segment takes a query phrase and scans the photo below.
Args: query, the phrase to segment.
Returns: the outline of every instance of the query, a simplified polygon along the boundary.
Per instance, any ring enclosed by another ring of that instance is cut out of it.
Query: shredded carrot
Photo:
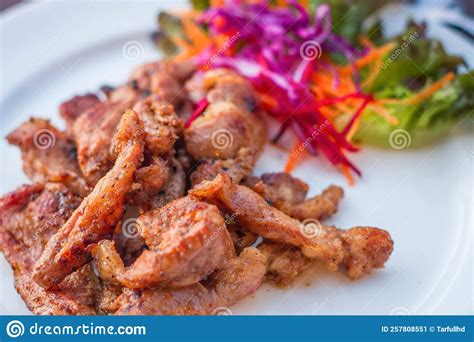
[[[429,97],[450,82],[455,78],[455,74],[452,72],[450,72],[445,75],[442,78],[413,96],[406,99],[382,99],[378,101],[385,104],[417,104],[423,101]]]
[[[341,165],[340,168],[343,174],[347,180],[349,186],[353,186],[354,184],[354,179],[349,169],[346,165]]]
[[[302,145],[299,140],[296,140],[295,144],[288,156],[288,158],[284,168],[284,172],[287,173],[291,173],[301,159],[303,155],[304,151],[300,151],[300,148]]]
[[[183,39],[177,36],[171,36],[170,38],[173,43],[181,49],[181,50],[178,55],[177,55],[173,58],[178,62],[182,62],[187,60],[191,57],[193,56],[193,49],[192,45],[188,43]]]
[[[375,47],[372,41],[366,36],[361,36],[358,38],[362,45],[371,49],[375,48]]]
[[[225,3],[225,1],[223,0],[211,0],[210,3],[210,7],[220,7],[224,5]]]
[[[362,87],[364,88],[366,87],[370,87],[373,83],[379,74],[382,67],[382,62],[380,58],[374,61],[374,64],[369,73],[366,80],[362,83]]]
[[[277,6],[282,7],[286,6],[286,0],[277,0]]]
[[[377,102],[379,101],[374,101],[367,106],[374,111],[376,113],[384,118],[389,124],[394,125],[398,125],[399,121],[399,120],[390,113],[385,107],[378,103]]]
[[[356,67],[360,69],[361,68],[367,65],[373,61],[378,59],[383,55],[393,50],[396,46],[395,42],[390,42],[379,47],[375,48],[371,51],[370,51],[364,56],[358,59],[355,63]],[[352,69],[350,65],[339,68],[339,71],[343,73],[350,74],[352,73]]]
[[[357,118],[356,118],[353,124],[350,128],[346,136],[346,138],[348,141],[352,141],[354,136],[357,131],[359,127],[360,123],[362,117],[360,116]]]
[[[188,38],[192,41],[194,46],[197,46],[204,47],[212,43],[212,42],[208,35],[197,25],[189,18],[183,18],[182,22],[183,24],[184,30]]]

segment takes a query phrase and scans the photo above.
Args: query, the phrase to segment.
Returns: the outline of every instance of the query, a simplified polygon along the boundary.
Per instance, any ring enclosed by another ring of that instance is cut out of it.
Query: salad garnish
[[[381,27],[376,25],[365,32],[358,20],[351,29],[340,19],[346,26],[333,28],[333,8],[342,13],[341,4],[322,3],[311,1],[230,1],[194,1],[194,10],[172,14],[160,14],[160,29],[156,43],[174,60],[194,62],[200,70],[223,67],[231,68],[252,82],[260,97],[258,106],[281,124],[281,128],[273,140],[276,144],[287,130],[293,130],[297,140],[285,166],[285,172],[291,172],[305,153],[312,155],[322,154],[335,166],[341,170],[352,185],[352,174],[362,175],[360,171],[349,159],[347,154],[358,151],[356,144],[368,143],[385,146],[392,130],[403,128],[412,135],[413,145],[420,145],[429,140],[426,133],[433,129],[433,137],[441,136],[440,125],[448,127],[473,108],[474,80],[457,74],[457,70],[464,62],[459,57],[447,55],[439,42],[426,38],[425,26],[410,23],[404,35],[387,40],[381,34]],[[437,63],[415,71],[408,61],[422,62],[426,54]],[[186,125],[188,125],[205,110],[207,103],[201,99]],[[458,101],[457,111],[453,112],[446,103],[453,104]],[[449,99],[439,96],[443,92],[450,94]],[[397,50],[396,59],[389,55]],[[361,13],[373,9],[363,8]]]

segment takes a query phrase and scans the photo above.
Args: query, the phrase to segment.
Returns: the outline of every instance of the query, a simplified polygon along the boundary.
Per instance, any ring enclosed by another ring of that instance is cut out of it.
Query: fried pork
[[[97,184],[91,194],[87,196],[57,233],[51,237],[44,251],[35,266],[33,274],[34,280],[43,287],[48,288],[58,284],[67,276],[90,260],[89,246],[111,236],[114,228],[122,217],[124,210],[123,206],[125,198],[133,183],[133,175],[141,160],[143,151],[143,129],[136,113],[130,110],[124,114],[114,140],[115,152],[118,156],[114,166]]]
[[[304,255],[310,258],[316,258],[324,261],[329,269],[336,270],[341,266],[347,266],[349,278],[356,278],[368,273],[374,268],[380,268],[388,260],[393,248],[393,243],[388,232],[378,228],[366,227],[358,227],[345,231],[322,225],[319,221],[306,224],[290,217],[269,205],[263,197],[247,187],[233,183],[229,176],[224,174],[220,174],[212,181],[204,181],[190,191],[191,195],[222,207],[236,215],[237,223],[256,234],[265,238],[279,242],[293,245],[301,248]],[[363,242],[358,241],[360,238]]]

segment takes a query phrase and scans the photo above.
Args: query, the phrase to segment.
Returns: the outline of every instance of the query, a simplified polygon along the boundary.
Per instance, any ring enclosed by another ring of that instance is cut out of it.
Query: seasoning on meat
[[[126,195],[132,186],[134,173],[141,161],[143,150],[143,129],[135,112],[129,110],[124,114],[115,137],[114,150],[118,157],[114,166],[97,184],[92,192],[83,201],[57,233],[51,237],[41,257],[36,264],[33,274],[34,280],[43,287],[48,288],[58,284],[67,276],[88,262],[90,258],[88,247],[111,235],[115,226],[121,218],[124,211],[123,207]]]

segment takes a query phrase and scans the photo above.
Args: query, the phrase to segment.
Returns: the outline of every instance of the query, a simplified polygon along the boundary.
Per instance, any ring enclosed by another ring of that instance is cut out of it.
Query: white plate
[[[332,273],[319,266],[292,288],[283,290],[265,286],[255,295],[233,307],[232,312],[239,314],[472,314],[472,288],[473,138],[461,126],[455,129],[451,138],[436,145],[417,150],[380,150],[367,148],[351,157],[363,169],[363,176],[353,188],[346,188],[346,195],[339,212],[330,222],[342,227],[369,225],[382,227],[390,231],[395,242],[395,250],[386,267],[356,282],[349,281],[340,273]],[[40,3],[17,6],[3,14],[1,25],[1,137],[32,115],[51,118],[54,124],[64,127],[57,113],[59,104],[74,95],[96,90],[100,85],[122,83],[134,66],[160,57],[148,38],[155,25],[155,16],[159,9],[186,5],[183,1],[136,2],[68,2]],[[8,146],[3,138],[0,143],[1,157],[0,193],[5,193],[28,181],[21,171],[22,165],[18,148]],[[295,174],[310,183],[312,195],[331,183],[346,184],[342,176],[322,160],[306,160]],[[2,256],[0,262],[1,282],[0,314],[27,314],[28,310],[14,289],[11,269]],[[443,39],[449,51],[463,54],[473,66],[473,47],[443,27],[433,25],[430,32]],[[268,147],[255,172],[282,170],[285,154]],[[407,9],[391,8],[386,15],[391,30],[401,25]],[[140,42],[137,59],[123,53],[124,46],[134,41]],[[418,11],[429,20],[436,21],[436,11]]]

